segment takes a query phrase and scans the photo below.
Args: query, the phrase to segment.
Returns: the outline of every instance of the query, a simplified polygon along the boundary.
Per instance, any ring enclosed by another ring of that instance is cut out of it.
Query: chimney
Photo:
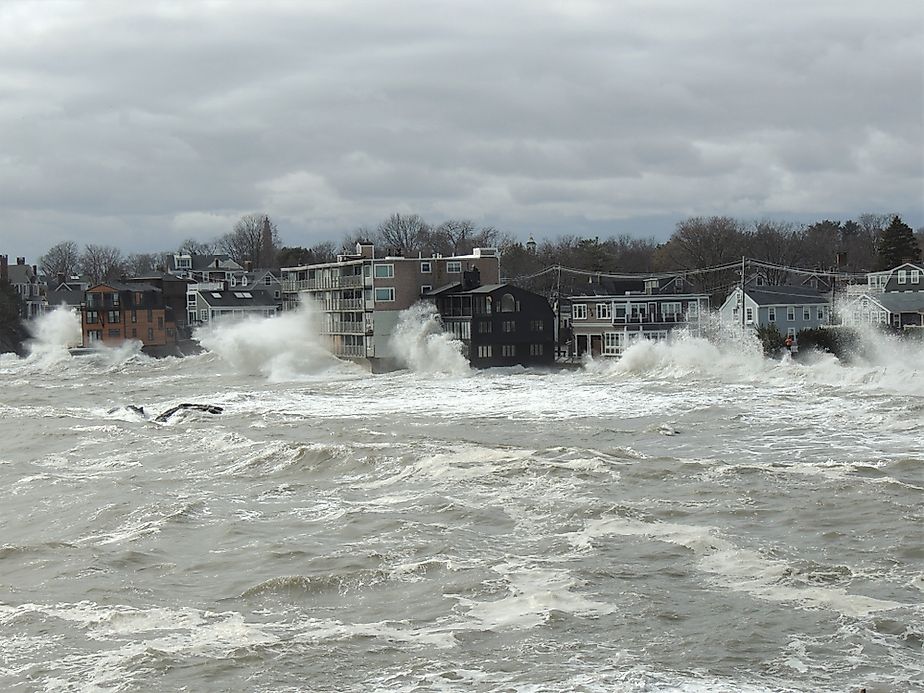
[[[246,272],[250,272],[253,271],[253,262],[250,260],[246,260],[244,263],[244,268]]]
[[[25,265],[25,257],[17,257],[17,262],[16,264],[20,266]]]
[[[37,265],[32,265],[32,268],[33,274],[36,278],[38,276]]]
[[[57,283],[57,287],[65,283],[66,279],[65,273],[63,272],[58,272],[56,276]]]
[[[0,255],[0,280],[8,280],[8,255]]]

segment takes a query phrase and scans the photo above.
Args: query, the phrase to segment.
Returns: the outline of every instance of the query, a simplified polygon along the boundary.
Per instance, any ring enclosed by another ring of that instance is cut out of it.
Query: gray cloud
[[[127,250],[173,248],[185,237],[213,238],[246,211],[266,210],[278,220],[285,241],[307,243],[377,221],[392,211],[415,211],[433,220],[464,215],[524,234],[624,231],[669,234],[673,220],[692,214],[842,218],[866,211],[898,211],[917,227],[924,221],[924,10],[919,2],[888,0],[876,4],[784,1],[761,6],[727,0],[704,2],[359,2],[169,3],[40,3],[9,1],[0,6],[0,210],[6,222],[0,234],[0,252],[37,255],[58,239],[117,243]]]

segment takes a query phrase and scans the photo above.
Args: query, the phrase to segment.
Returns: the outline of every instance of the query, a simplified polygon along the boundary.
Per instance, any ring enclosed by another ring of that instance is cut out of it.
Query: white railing
[[[340,345],[333,347],[332,351],[336,356],[345,357],[366,357],[366,350],[364,345]]]
[[[365,331],[365,323],[360,321],[354,322],[343,322],[335,321],[324,330],[324,333],[329,334],[363,334]]]
[[[321,304],[324,310],[333,311],[339,311],[344,310],[348,311],[355,310],[363,310],[364,306],[364,302],[362,298],[356,299],[335,299],[325,304]]]

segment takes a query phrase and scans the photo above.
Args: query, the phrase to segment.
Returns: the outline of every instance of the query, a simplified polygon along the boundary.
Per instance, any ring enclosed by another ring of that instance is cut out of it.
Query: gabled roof
[[[75,306],[79,306],[82,302],[84,298],[84,292],[79,289],[65,289],[63,290],[48,290],[46,294],[46,298],[48,305],[53,306],[62,305]]]
[[[782,285],[778,286],[745,286],[746,296],[760,306],[807,304],[825,304],[829,302],[828,298],[810,286]]]

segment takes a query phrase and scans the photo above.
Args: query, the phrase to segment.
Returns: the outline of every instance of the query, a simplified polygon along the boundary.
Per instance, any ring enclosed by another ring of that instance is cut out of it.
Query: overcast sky
[[[226,232],[241,214],[265,210],[277,221],[284,243],[305,245],[376,223],[394,211],[420,213],[425,219],[468,218],[525,236],[626,233],[663,238],[687,215],[727,214],[743,218],[844,219],[866,211],[900,213],[916,228],[924,224],[924,7],[920,0],[864,2],[785,0],[758,3],[722,0],[364,2],[69,2],[4,0],[0,8],[0,254],[37,256],[59,240],[116,244],[127,252],[173,249],[186,237],[208,240]]]

